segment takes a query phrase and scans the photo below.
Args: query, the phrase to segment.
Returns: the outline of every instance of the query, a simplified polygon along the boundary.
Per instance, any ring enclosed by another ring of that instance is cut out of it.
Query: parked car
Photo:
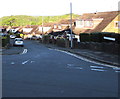
[[[15,39],[16,36],[14,35],[10,35],[11,40],[12,39]]]
[[[23,48],[24,44],[23,39],[21,38],[15,38],[14,41],[13,46],[22,46]]]
[[[31,38],[32,40],[36,40],[39,39],[37,36],[33,35]]]

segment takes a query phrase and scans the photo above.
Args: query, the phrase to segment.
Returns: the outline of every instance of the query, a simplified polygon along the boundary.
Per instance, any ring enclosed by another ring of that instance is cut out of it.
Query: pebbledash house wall
[[[109,32],[120,33],[120,14],[113,19],[115,20],[111,20],[113,21],[107,25],[105,29],[104,28],[102,32]]]
[[[103,18],[91,18],[93,19],[88,19],[76,20],[76,28],[89,29],[94,29],[98,24],[102,22]],[[87,27],[87,25],[88,25],[88,26]]]

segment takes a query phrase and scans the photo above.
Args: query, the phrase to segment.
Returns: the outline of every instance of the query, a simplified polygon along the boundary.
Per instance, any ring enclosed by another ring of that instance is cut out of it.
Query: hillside
[[[42,16],[33,16],[21,15],[17,15],[15,16],[7,16],[0,18],[0,26],[6,25],[7,26],[11,24],[13,26],[18,26],[33,25],[41,25],[42,23]],[[59,22],[61,20],[66,19],[70,19],[70,15],[68,14],[64,15],[58,16],[45,16],[43,17],[44,21],[44,23],[48,23]],[[76,14],[73,14],[73,19],[76,18],[78,18],[80,16]]]

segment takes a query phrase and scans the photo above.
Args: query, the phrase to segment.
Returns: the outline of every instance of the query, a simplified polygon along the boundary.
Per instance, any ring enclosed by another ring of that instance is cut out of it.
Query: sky
[[[6,16],[17,15],[23,15],[40,16],[50,16],[61,15],[70,13],[70,2],[72,2],[72,13],[78,14],[89,13],[93,13],[97,11],[98,12],[113,11],[117,11],[118,9],[118,4],[119,0],[1,0],[0,5],[1,3],[0,8],[0,17]]]

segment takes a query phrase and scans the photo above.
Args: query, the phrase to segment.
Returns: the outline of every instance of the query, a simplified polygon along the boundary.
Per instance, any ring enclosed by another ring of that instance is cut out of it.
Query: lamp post
[[[71,41],[71,45],[70,43],[71,46],[69,47],[73,48],[73,44],[72,31],[72,2],[70,2],[70,28],[71,36],[70,34],[71,40],[70,38]]]

